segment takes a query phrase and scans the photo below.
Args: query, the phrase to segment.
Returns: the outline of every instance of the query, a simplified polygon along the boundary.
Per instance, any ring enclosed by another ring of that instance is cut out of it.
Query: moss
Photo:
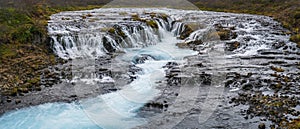
[[[12,49],[10,45],[1,44],[3,45],[0,45],[0,58],[6,58],[13,57],[17,55],[16,51]],[[0,64],[3,60],[4,59],[1,59],[0,62]]]
[[[154,20],[147,20],[146,23],[147,25],[153,28],[156,28],[157,30],[158,26],[158,25],[156,21]]]
[[[32,85],[37,84],[40,82],[40,78],[38,77],[32,79],[27,81],[29,82],[27,83],[34,84]]]
[[[120,29],[118,29],[117,32],[118,35],[124,38],[126,38],[126,34]]]
[[[140,21],[140,18],[138,14],[135,14],[131,16],[132,20],[135,21]]]
[[[157,16],[157,14],[153,12],[152,12],[149,14],[151,18],[153,18]]]
[[[293,120],[288,124],[288,128],[291,129],[299,129],[300,127],[300,117],[298,118]]]
[[[297,45],[300,49],[300,34],[295,34],[297,35],[293,35],[290,37],[290,41],[297,43]]]
[[[159,18],[163,19],[163,20],[167,21],[169,16],[167,14],[161,13],[160,15],[159,13]]]
[[[117,29],[112,27],[108,28],[102,28],[101,31],[107,32],[111,34],[116,34],[124,38],[126,37],[126,35],[121,29]]]
[[[115,34],[116,30],[115,29],[111,27],[112,28],[110,28],[106,31],[113,34]]]
[[[285,70],[284,69],[272,66],[270,67],[273,71],[280,72],[284,72]]]
[[[18,93],[18,88],[14,87],[16,88],[13,88],[10,92],[11,97],[12,96],[16,96]]]

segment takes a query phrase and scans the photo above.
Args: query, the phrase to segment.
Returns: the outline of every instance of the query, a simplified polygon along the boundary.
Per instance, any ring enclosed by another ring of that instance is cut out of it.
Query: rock
[[[238,47],[239,49],[240,43],[236,41],[234,42],[225,43],[227,44],[225,46],[227,47],[225,49],[228,51],[233,51],[237,49]]]
[[[176,47],[177,46],[180,48],[195,48],[195,46],[203,44],[204,43],[200,40],[193,40],[195,41],[191,41],[180,43],[176,43]]]
[[[227,80],[225,84],[225,87],[229,87],[230,85],[231,84],[235,81],[232,79],[228,80]]]
[[[145,54],[141,54],[141,55],[134,57],[133,62],[136,64],[140,64],[145,63],[146,60],[152,60],[150,59],[154,60],[154,57],[150,56],[152,55]]]
[[[236,34],[238,33],[231,31],[235,29],[234,27],[226,27],[228,28],[221,26],[223,25],[217,24],[216,23],[215,27],[217,31],[218,36],[219,34],[220,40],[228,40],[237,38],[238,35]]]
[[[266,127],[264,123],[260,123],[258,127],[260,129],[265,129]]]
[[[175,62],[169,62],[164,66],[162,67],[165,68],[171,68],[175,66],[178,66],[179,64]]]
[[[21,103],[21,99],[15,99],[15,104],[17,104]]]
[[[187,43],[183,42],[184,43],[176,43],[176,46],[180,48],[189,48],[189,45]]]
[[[247,83],[243,85],[242,88],[244,90],[251,90],[253,87],[253,85],[249,83]]]
[[[146,23],[147,25],[153,28],[158,29],[158,24],[153,20],[147,20]]]
[[[190,41],[186,43],[189,45],[199,45],[203,44],[203,41],[201,40],[193,40],[195,41]]]
[[[285,70],[284,69],[273,66],[269,67],[274,71],[279,72],[284,72]]]
[[[76,95],[70,95],[69,98],[76,98],[78,96]]]
[[[6,100],[8,103],[12,102],[11,98],[7,98],[7,100]]]
[[[184,29],[181,33],[179,38],[182,39],[182,40],[188,38],[186,37],[190,37],[189,36],[194,30],[190,27],[192,26],[187,25],[184,25]]]
[[[103,44],[104,48],[109,52],[112,53],[116,51],[116,49],[109,41],[106,37],[103,37]]]

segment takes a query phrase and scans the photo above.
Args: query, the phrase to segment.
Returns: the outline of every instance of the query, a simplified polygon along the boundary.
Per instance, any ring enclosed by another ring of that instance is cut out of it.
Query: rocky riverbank
[[[41,77],[44,72],[44,70],[52,65],[56,64],[57,61],[55,56],[43,48],[39,46],[26,44],[14,44],[16,45],[7,47],[14,47],[9,49],[11,54],[6,53],[6,57],[1,56],[0,71],[0,81],[1,79],[0,86],[1,90],[0,99],[1,110],[5,110],[5,108],[11,107],[5,104],[8,103],[18,104],[22,102],[19,98],[25,96],[31,92],[41,91],[42,87],[41,86]],[[3,111],[0,112],[3,113]]]

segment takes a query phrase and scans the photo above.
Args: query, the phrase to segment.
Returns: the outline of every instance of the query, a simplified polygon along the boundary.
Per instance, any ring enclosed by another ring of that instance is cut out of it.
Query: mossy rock
[[[110,28],[106,31],[113,34],[115,34],[116,30],[114,28]]]
[[[185,25],[185,28],[183,32],[181,33],[179,38],[183,40],[184,38],[185,40],[188,36],[189,38],[189,36],[193,31],[194,33],[194,31],[191,26],[187,25]]]
[[[169,16],[167,14],[161,13],[161,15],[160,13],[158,17],[166,21],[167,21]]]
[[[147,20],[146,23],[147,25],[153,28],[157,29],[158,27],[158,25],[155,20]]]
[[[18,92],[18,88],[14,87],[16,88],[14,88],[10,91],[10,95],[13,96],[17,96]]]
[[[135,14],[131,16],[132,20],[135,21],[140,21],[140,18],[138,14]]]
[[[153,18],[157,16],[157,13],[152,12],[149,14],[151,18]]]
[[[284,72],[285,70],[284,69],[272,66],[270,67],[273,71],[280,72]]]

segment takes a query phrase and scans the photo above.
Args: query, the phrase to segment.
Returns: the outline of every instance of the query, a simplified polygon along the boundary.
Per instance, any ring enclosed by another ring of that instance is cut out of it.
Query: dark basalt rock
[[[106,50],[111,53],[115,52],[116,50],[114,46],[112,46],[112,42],[111,44],[106,37],[103,37],[103,45]]]
[[[169,62],[164,66],[162,67],[165,68],[171,68],[175,66],[178,66],[179,64],[175,62]]]
[[[146,63],[144,62],[147,60],[155,60],[153,56],[146,54],[142,54],[133,58],[133,63],[138,64]]]
[[[243,90],[251,90],[253,87],[253,85],[249,83],[247,83],[242,86]]]

